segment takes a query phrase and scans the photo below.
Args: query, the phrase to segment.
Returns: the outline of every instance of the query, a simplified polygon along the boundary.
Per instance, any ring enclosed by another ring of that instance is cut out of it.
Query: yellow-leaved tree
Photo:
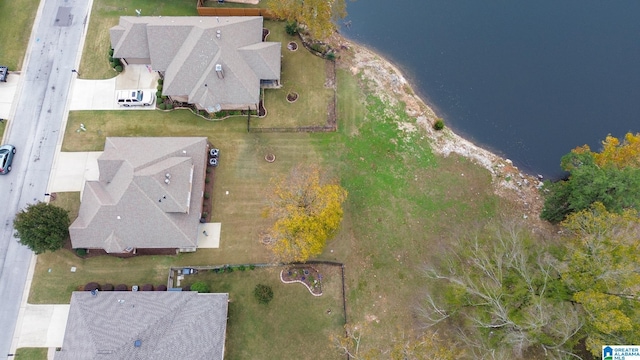
[[[595,355],[601,354],[602,345],[632,343],[640,338],[640,303],[637,298],[640,291],[640,244],[638,240],[640,233],[640,220],[636,210],[626,210],[619,214],[607,211],[602,203],[596,202],[590,208],[569,215],[562,224],[570,234],[568,245],[567,265],[562,274],[563,280],[573,296],[573,300],[581,305],[585,315],[585,323],[582,330],[586,336],[586,348]]]
[[[592,152],[587,144],[572,150],[577,153],[591,153],[594,158],[596,164],[600,167],[613,166],[619,169],[627,167],[640,168],[640,133],[633,134],[628,132],[622,141],[615,137],[608,135],[602,143],[603,147],[600,153]]]
[[[268,206],[264,213],[275,220],[273,226],[263,234],[263,242],[270,247],[277,261],[285,263],[303,262],[322,253],[328,239],[332,237],[342,221],[343,215],[342,204],[347,196],[347,192],[335,182],[323,181],[320,168],[316,166],[298,165],[292,169],[291,173],[286,177],[274,180]]]
[[[346,17],[346,7],[345,0],[267,0],[267,8],[278,18],[290,21],[294,21],[305,26],[313,38],[321,40],[325,39],[331,35],[336,29],[335,20]]]

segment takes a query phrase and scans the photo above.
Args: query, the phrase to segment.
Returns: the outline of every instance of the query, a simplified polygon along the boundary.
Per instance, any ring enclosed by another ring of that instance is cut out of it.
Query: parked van
[[[121,106],[127,107],[132,106],[149,106],[153,104],[154,98],[153,94],[149,91],[137,90],[121,90],[117,92],[117,103]]]

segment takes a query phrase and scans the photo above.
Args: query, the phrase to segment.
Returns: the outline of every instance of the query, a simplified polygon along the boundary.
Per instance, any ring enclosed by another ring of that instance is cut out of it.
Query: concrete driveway
[[[89,180],[91,181],[98,180],[99,174],[97,159],[103,152],[59,152],[57,158],[53,166],[48,191],[51,192],[69,192],[82,191],[85,181]]]
[[[19,336],[17,342],[17,348],[28,347],[43,347],[47,348],[56,347],[61,347],[62,345],[68,317],[69,313],[70,305],[37,305],[25,304]]]
[[[8,119],[10,116],[11,107],[14,100],[15,95],[20,78],[19,74],[10,72],[7,77],[6,82],[0,82],[0,119]]]
[[[128,65],[125,70],[114,78],[102,80],[89,80],[74,78],[69,106],[69,111],[78,110],[153,110],[154,106],[148,107],[121,107],[116,104],[116,90],[141,89],[155,94],[157,90],[157,82],[159,75],[146,65]]]

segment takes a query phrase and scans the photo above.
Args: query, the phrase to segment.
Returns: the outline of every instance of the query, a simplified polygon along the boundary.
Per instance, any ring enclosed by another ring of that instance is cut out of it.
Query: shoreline
[[[479,146],[457,134],[447,126],[445,121],[445,128],[439,131],[433,130],[433,125],[438,117],[434,110],[414,91],[412,85],[407,81],[399,67],[381,55],[366,47],[339,34],[335,34],[330,40],[336,49],[340,49],[338,63],[340,67],[348,69],[353,75],[360,73],[366,78],[372,81],[372,89],[376,96],[392,104],[405,102],[407,115],[415,119],[417,125],[423,129],[432,144],[432,151],[445,157],[457,154],[488,170],[491,174],[494,191],[498,196],[515,201],[522,210],[524,219],[532,219],[540,221],[539,216],[544,201],[538,190],[542,184],[538,177],[521,171],[513,165],[512,161]],[[406,131],[416,131],[408,128],[399,123],[399,129]]]

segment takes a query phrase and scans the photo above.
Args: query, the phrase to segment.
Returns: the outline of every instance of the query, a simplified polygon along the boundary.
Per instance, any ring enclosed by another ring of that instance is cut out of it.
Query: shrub
[[[119,284],[115,286],[114,290],[117,291],[128,291],[128,286],[125,284]]]
[[[271,287],[263,284],[257,284],[254,290],[254,295],[258,302],[263,304],[267,304],[272,300],[273,296],[273,291]]]
[[[117,65],[115,68],[115,70],[119,73],[123,71],[123,69],[122,65]]]
[[[163,79],[158,79],[158,85],[163,85]]]
[[[204,194],[204,198],[207,199],[211,198],[210,197],[210,194],[206,192]]]
[[[159,84],[157,87],[157,90],[160,91],[163,89],[163,85]]]
[[[87,253],[87,249],[81,248],[79,248],[75,250],[77,255],[81,257],[85,256]]]
[[[238,270],[243,271],[247,270],[246,269],[245,265],[240,265],[239,267],[238,265]]]
[[[210,291],[208,284],[202,281],[198,281],[198,282],[193,283],[190,288],[191,291],[196,291],[199,293],[209,293]]]
[[[109,57],[112,57],[114,53],[114,49],[110,49],[108,55],[109,53]]]
[[[102,287],[102,291],[114,291],[114,286],[115,285],[111,284],[108,283],[103,286]]]
[[[109,63],[114,63],[114,59],[115,60],[113,57],[109,57]]]
[[[167,291],[167,286],[165,285],[158,285],[155,289],[155,291]]]
[[[99,284],[95,282],[89,282],[84,286],[84,290],[86,291],[101,290],[101,288]]]
[[[287,22],[285,26],[285,30],[288,35],[292,36],[296,34],[298,30],[298,26],[297,22],[293,21],[289,21],[291,22]]]
[[[331,61],[334,61],[336,58],[336,56],[334,52],[329,52],[328,54],[327,52],[326,58]]]
[[[157,105],[158,109],[163,110],[167,109],[166,108],[166,104],[164,103],[160,103]]]
[[[439,118],[438,118],[434,124],[433,127],[435,130],[442,130],[444,127],[444,123],[443,119]]]
[[[146,284],[142,286],[140,290],[143,291],[153,291],[154,289],[153,285],[151,284]]]
[[[249,269],[252,270],[256,269],[255,268],[255,265],[251,264],[250,266],[249,264]]]
[[[206,211],[202,213],[202,218],[206,218],[208,215],[208,211],[207,213]]]
[[[167,105],[166,103],[166,108],[167,110],[171,110],[173,108],[173,104],[172,103],[168,103]]]
[[[206,184],[210,183],[210,178],[206,177],[208,178],[205,178],[205,182]]]
[[[162,98],[162,93],[161,91],[157,91],[156,93],[156,97],[158,98]]]
[[[232,273],[234,270],[235,269],[231,266],[227,266],[226,268],[226,272]]]

